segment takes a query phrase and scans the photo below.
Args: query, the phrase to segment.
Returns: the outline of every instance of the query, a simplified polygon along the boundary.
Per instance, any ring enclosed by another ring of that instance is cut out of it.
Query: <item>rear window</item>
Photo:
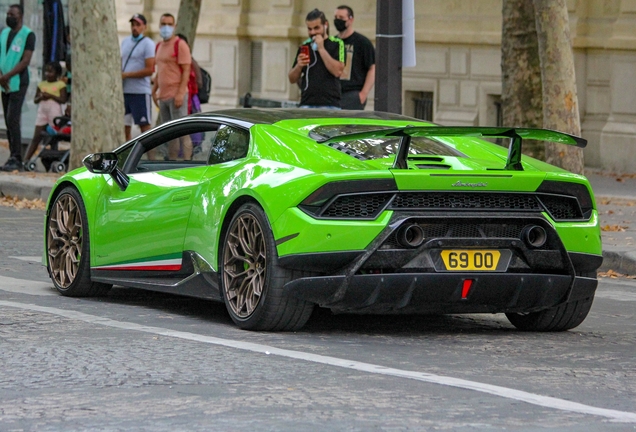
[[[346,136],[347,134],[395,129],[391,126],[363,125],[332,125],[330,126],[319,126],[313,129],[309,134],[311,138],[320,141],[340,136],[344,137],[342,141],[334,142],[325,145],[344,151],[359,159],[379,159],[393,157],[397,152],[401,137],[385,137],[348,140]],[[435,139],[428,137],[412,137],[408,155],[428,155],[462,157],[462,153],[447,145]]]

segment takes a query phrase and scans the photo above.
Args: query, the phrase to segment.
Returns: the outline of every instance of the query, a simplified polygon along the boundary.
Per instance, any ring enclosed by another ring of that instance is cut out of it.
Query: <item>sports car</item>
[[[110,151],[86,156],[84,166],[59,178],[47,202],[43,261],[58,292],[68,296],[104,295],[113,284],[222,301],[233,321],[239,328],[266,331],[296,330],[304,326],[316,305],[342,314],[504,313],[517,329],[533,331],[563,331],[579,326],[590,310],[597,285],[596,271],[602,262],[599,220],[591,188],[586,178],[522,155],[523,141],[530,139],[584,147],[585,139],[552,130],[504,127],[445,127],[404,116],[385,113],[290,109],[233,109],[198,114],[163,124]]]

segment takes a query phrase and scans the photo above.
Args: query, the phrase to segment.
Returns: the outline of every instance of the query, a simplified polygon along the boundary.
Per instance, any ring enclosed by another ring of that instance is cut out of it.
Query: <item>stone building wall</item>
[[[501,0],[415,0],[417,66],[403,69],[403,114],[410,115],[432,113],[432,121],[448,125],[497,125],[501,90]],[[331,21],[334,10],[343,0],[323,0],[319,3],[307,0],[203,0],[194,53],[195,59],[212,74],[211,108],[236,107],[240,97],[249,92],[256,97],[284,100],[298,100],[298,89],[286,79],[298,45],[306,36],[304,18],[309,11],[318,5]],[[578,93],[583,136],[590,141],[585,153],[587,166],[636,173],[636,17],[636,0],[568,0],[576,67]],[[152,37],[157,38],[159,17],[164,12],[177,13],[178,0],[116,0],[120,35],[125,36],[129,31],[128,19],[134,12],[143,12],[148,19]],[[375,42],[376,0],[348,0],[355,13],[355,28]],[[372,94],[367,109],[373,109]]]

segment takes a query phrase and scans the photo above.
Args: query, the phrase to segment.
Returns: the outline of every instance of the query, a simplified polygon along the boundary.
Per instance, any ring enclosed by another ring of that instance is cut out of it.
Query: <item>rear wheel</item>
[[[89,234],[86,213],[82,198],[75,188],[67,187],[61,191],[51,206],[47,220],[46,248],[48,259],[48,270],[56,289],[62,294],[68,296],[93,296],[105,294],[112,286],[107,284],[92,282],[90,276]]]
[[[260,207],[252,203],[241,206],[233,217],[224,235],[221,254],[221,289],[228,312],[236,325],[243,329],[267,331],[291,331],[299,329],[308,321],[313,309],[313,304],[283,294],[283,287],[287,282],[304,275],[279,267],[277,262],[278,258],[274,238],[265,214]]]
[[[588,315],[593,302],[593,297],[581,300],[567,303],[542,311],[524,314],[512,313],[507,313],[506,315],[509,321],[516,327],[521,330],[530,331],[551,331],[553,332],[569,330],[576,327],[582,323]]]

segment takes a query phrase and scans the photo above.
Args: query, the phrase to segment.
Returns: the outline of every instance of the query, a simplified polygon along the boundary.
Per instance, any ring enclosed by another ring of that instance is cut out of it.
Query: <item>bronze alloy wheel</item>
[[[82,216],[80,208],[75,199],[69,194],[63,194],[55,203],[48,221],[47,240],[47,251],[51,276],[59,287],[66,288],[73,283],[77,276],[81,259],[83,235],[82,228]]]
[[[223,258],[224,265],[223,278],[226,299],[233,313],[240,318],[247,318],[254,312],[260,301],[266,281],[267,250],[262,228],[256,217],[249,213],[244,213],[234,220],[229,232]]]

